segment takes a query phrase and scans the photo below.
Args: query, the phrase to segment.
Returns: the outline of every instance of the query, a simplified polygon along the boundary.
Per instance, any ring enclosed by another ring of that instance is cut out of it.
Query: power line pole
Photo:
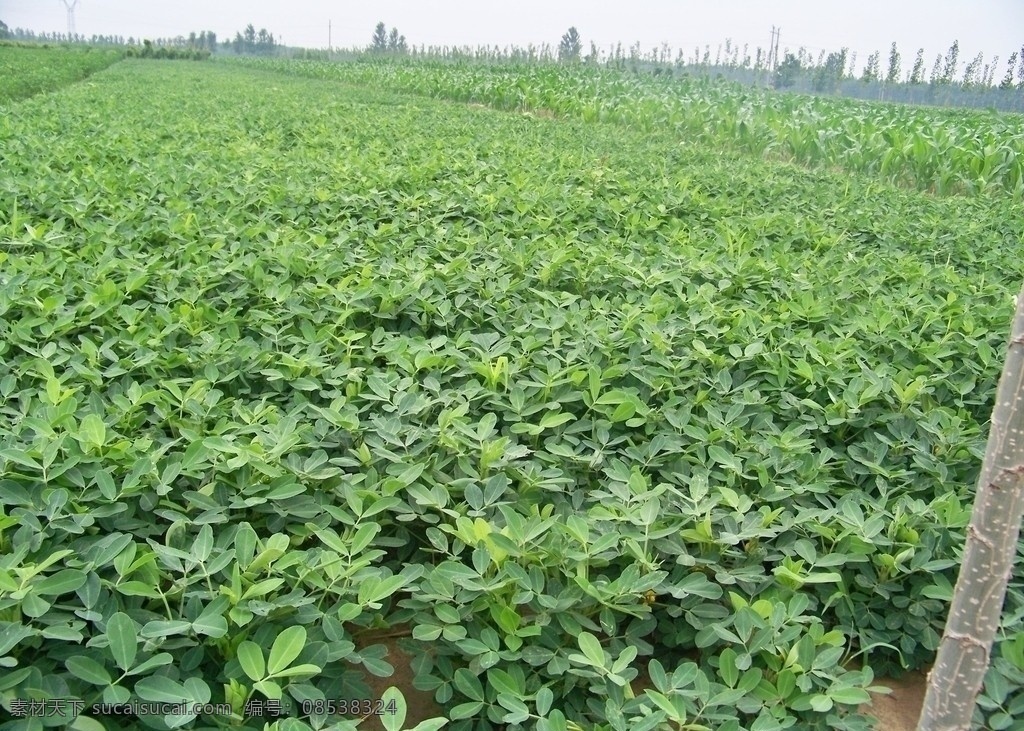
[[[328,49],[330,53],[332,50],[332,22],[329,18],[328,27],[328,32],[329,40]]]
[[[73,37],[76,31],[75,28],[75,23],[74,12],[79,0],[72,0],[69,4],[69,0],[62,0],[67,10],[67,23],[69,40]]]
[[[779,37],[781,29],[774,26],[772,28],[768,52],[767,70],[765,84],[766,86],[770,85],[771,78],[777,63]]]

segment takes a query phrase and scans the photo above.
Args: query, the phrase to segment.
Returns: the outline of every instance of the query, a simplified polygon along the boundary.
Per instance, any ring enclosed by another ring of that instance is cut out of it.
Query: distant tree
[[[880,76],[879,72],[880,60],[880,53],[875,50],[869,57],[861,78],[865,82],[869,82],[878,81]]]
[[[255,52],[262,55],[269,55],[273,54],[275,46],[275,41],[273,35],[264,28],[261,28],[257,36],[255,48]]]
[[[891,45],[888,64],[888,68],[886,76],[886,82],[890,84],[898,83],[901,70],[901,57],[897,50],[896,44],[894,41]]]
[[[591,40],[590,45],[590,49],[584,61],[588,64],[593,65],[598,63],[599,55],[599,51],[597,46],[595,42]]]
[[[980,74],[980,79],[979,83],[984,87],[989,88],[993,87],[995,71],[999,60],[999,55],[994,55],[991,62],[985,63]]]
[[[799,59],[791,53],[786,52],[784,59],[776,68],[774,78],[774,87],[777,89],[789,88],[793,85],[802,68]]]
[[[937,53],[929,78],[929,83],[934,85],[941,82],[942,74],[942,55]]]
[[[979,52],[965,68],[962,84],[965,87],[970,87],[978,85],[981,83],[980,73],[983,61],[983,54]]]
[[[1014,71],[1015,73],[1018,57],[1018,52],[1014,51],[1008,60],[1007,71],[999,86],[1000,89],[1012,89],[1014,85]]]
[[[959,45],[956,39],[947,52],[944,61],[942,74],[939,80],[941,84],[951,84],[955,77],[958,65],[959,49]]]
[[[924,80],[924,58],[923,60],[924,48],[919,48],[912,71],[909,79],[909,83],[914,84],[921,84]]]
[[[574,25],[562,36],[558,50],[558,59],[562,62],[575,62],[579,61],[582,47],[582,43],[578,31]]]
[[[230,42],[224,41],[224,47],[230,46],[236,54],[249,54],[272,55],[277,45],[273,34],[263,27],[257,32],[253,25],[249,24],[242,32],[236,32],[234,39]],[[205,46],[201,42],[201,47],[205,47],[211,51],[215,50],[217,45],[217,35],[211,31],[207,31],[205,37]],[[174,41],[174,45],[186,46],[186,41],[183,37]],[[204,38],[200,35],[200,39]]]
[[[829,53],[823,64],[816,69],[813,81],[813,87],[815,91],[820,92],[834,91],[839,81],[843,78],[848,50],[844,48],[839,52]]]
[[[11,33],[8,26],[0,19],[0,39],[7,39],[11,37]]]
[[[850,55],[849,64],[849,71],[846,75],[851,78],[856,78],[856,70],[857,52],[853,51]]]
[[[1018,89],[1024,89],[1024,46],[1022,46],[1019,53],[1018,81],[1017,86]]]
[[[381,53],[386,52],[388,41],[386,27],[384,22],[379,22],[376,27],[372,37],[371,50],[374,52]]]

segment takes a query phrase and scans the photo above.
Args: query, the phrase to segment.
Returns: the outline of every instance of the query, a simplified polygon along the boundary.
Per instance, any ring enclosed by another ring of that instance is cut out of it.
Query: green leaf
[[[594,635],[584,631],[578,636],[578,644],[584,655],[594,667],[604,667],[605,661],[606,660],[604,651],[598,639]]]
[[[474,701],[478,701],[482,703],[485,699],[483,688],[478,678],[468,670],[464,668],[460,668],[455,672],[454,679],[454,685],[457,690],[467,697]]]
[[[550,411],[543,416],[539,426],[543,429],[555,428],[575,419],[574,415],[568,412]]]
[[[300,664],[288,667],[272,675],[271,677],[278,678],[283,678],[294,677],[304,675],[314,675],[322,673],[322,667],[312,664]]]
[[[94,686],[107,687],[113,683],[113,679],[104,666],[91,657],[84,655],[75,655],[66,659],[64,663],[68,671],[76,677]]]
[[[162,637],[170,635],[182,635],[187,633],[193,627],[190,623],[180,619],[176,619],[170,622],[159,620],[147,623],[140,634],[144,637]]]
[[[728,467],[736,472],[742,472],[742,463],[736,456],[730,453],[723,448],[716,445],[712,445],[708,447],[708,456],[716,463]]]
[[[385,731],[399,731],[404,728],[407,712],[407,705],[404,696],[397,687],[391,686],[381,694],[381,700],[386,708],[391,707],[392,702],[394,704],[395,714],[386,713],[378,717],[384,727]]]
[[[170,653],[158,653],[132,668],[127,674],[131,676],[141,675],[146,673],[155,668],[165,666],[171,664],[174,658]]]
[[[150,675],[139,679],[135,684],[135,692],[142,700],[164,703],[179,703],[188,701],[190,697],[183,685],[167,677]]]
[[[274,641],[267,663],[267,672],[270,677],[274,677],[290,665],[293,660],[300,654],[305,645],[306,639],[306,629],[301,626],[292,626],[282,631]]]
[[[160,592],[156,589],[149,585],[139,581],[132,580],[120,583],[115,586],[116,591],[127,596],[138,596],[150,598],[157,598],[161,597]]]
[[[298,483],[289,483],[278,486],[267,492],[264,496],[269,500],[284,500],[303,493],[307,490],[304,486]]]
[[[862,688],[847,687],[829,689],[828,694],[835,703],[844,705],[857,706],[870,702],[870,694]]]
[[[498,668],[492,668],[487,671],[488,687],[493,689],[500,694],[504,693],[513,696],[520,696],[526,691],[519,684],[512,675]]]
[[[22,599],[21,608],[22,612],[27,616],[31,618],[38,618],[44,616],[51,608],[52,603],[31,592]]]
[[[75,591],[83,585],[87,579],[85,572],[75,569],[66,569],[60,571],[34,583],[32,588],[37,593],[44,596],[58,596]]]
[[[554,695],[551,689],[545,686],[541,688],[537,691],[535,704],[538,715],[542,717],[546,716],[551,708],[554,700]]]
[[[42,467],[35,459],[28,455],[25,451],[13,448],[0,449],[0,454],[6,461],[15,463],[34,470],[42,472]]]
[[[74,719],[67,727],[69,731],[106,731],[105,727],[98,721],[87,716],[81,715],[77,715]]]
[[[116,663],[121,670],[126,671],[130,669],[134,663],[137,654],[138,644],[137,632],[134,621],[126,614],[119,612],[113,615],[107,623],[106,634],[110,651]]]
[[[483,701],[473,701],[456,705],[447,713],[452,720],[458,720],[469,719],[477,716],[484,706]]]
[[[737,652],[731,648],[727,648],[719,655],[719,673],[724,683],[730,688],[735,688],[739,678],[739,671],[736,664]]]
[[[828,695],[820,694],[811,697],[810,702],[811,709],[819,713],[825,713],[831,710],[834,704],[833,699]]]
[[[96,414],[89,414],[83,418],[80,425],[78,435],[79,439],[85,447],[96,449],[103,446],[106,440],[106,428],[103,419]]]
[[[686,722],[686,716],[682,709],[677,707],[668,697],[659,692],[648,689],[643,692],[667,715],[670,721],[681,724]]]
[[[281,700],[283,696],[283,691],[280,685],[272,680],[259,680],[253,685],[254,689],[263,694],[268,700]]]
[[[438,731],[449,723],[447,719],[439,717],[428,719],[419,723],[409,731]]]
[[[375,523],[369,523],[360,526],[353,537],[347,552],[350,555],[357,555],[363,552],[370,544],[376,535],[380,532],[381,526]]]
[[[228,631],[228,624],[226,618],[222,615],[204,610],[204,612],[192,622],[192,628],[198,634],[205,635],[213,639],[218,639],[223,637]]]
[[[261,680],[266,677],[266,667],[264,657],[261,648],[253,642],[249,641],[243,641],[239,646],[237,652],[237,658],[246,676],[252,680],[256,681]]]
[[[377,582],[365,581],[359,586],[357,601],[364,606],[376,603],[390,596],[406,584],[406,579],[402,574],[391,576]]]

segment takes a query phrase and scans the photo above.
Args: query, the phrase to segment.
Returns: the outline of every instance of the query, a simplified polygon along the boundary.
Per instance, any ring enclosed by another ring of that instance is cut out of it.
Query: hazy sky
[[[586,48],[592,39],[603,50],[620,41],[624,48],[639,40],[645,52],[665,42],[691,56],[696,45],[711,44],[712,52],[729,37],[735,44],[767,47],[772,25],[781,27],[780,49],[806,47],[813,55],[845,46],[858,53],[859,68],[873,50],[880,50],[884,61],[891,43],[896,42],[907,71],[919,46],[925,48],[926,67],[956,39],[960,44],[961,67],[981,50],[987,60],[998,53],[1000,76],[1010,54],[1024,44],[1024,0],[704,0],[517,0],[513,2],[458,0],[380,0],[376,2],[333,2],[316,0],[79,0],[75,15],[77,32],[85,35],[106,34],[141,37],[170,37],[208,29],[228,38],[249,23],[266,28],[289,45],[327,47],[329,19],[334,47],[366,46],[378,20],[397,27],[411,45],[520,45],[550,43],[554,45],[571,24],[578,28]],[[63,0],[0,0],[0,18],[12,28],[22,27],[40,31],[65,31],[68,23]]]

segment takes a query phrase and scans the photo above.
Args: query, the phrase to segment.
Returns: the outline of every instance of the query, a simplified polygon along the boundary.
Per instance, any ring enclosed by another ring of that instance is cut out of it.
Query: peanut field
[[[833,117],[783,114],[732,89],[701,81],[680,102],[666,81],[556,70],[538,93],[535,71],[270,61],[190,63],[128,59],[59,90],[0,106],[0,730],[222,729],[290,731],[412,728],[401,691],[372,698],[363,674],[386,677],[394,670],[380,638],[401,636],[416,682],[444,711],[415,729],[580,731],[870,729],[875,676],[925,667],[933,659],[957,569],[1024,259],[1020,118],[949,112],[941,123],[981,145],[981,160],[914,137],[943,112],[833,104]],[[1024,569],[1019,561],[976,718],[978,728],[1024,730]],[[176,703],[176,707],[130,718],[94,712],[99,703]],[[787,119],[839,133],[813,136],[818,154],[774,123]],[[33,714],[31,702],[68,699],[60,715]],[[699,134],[712,113],[733,123]],[[255,701],[276,703],[280,716],[256,712]]]

